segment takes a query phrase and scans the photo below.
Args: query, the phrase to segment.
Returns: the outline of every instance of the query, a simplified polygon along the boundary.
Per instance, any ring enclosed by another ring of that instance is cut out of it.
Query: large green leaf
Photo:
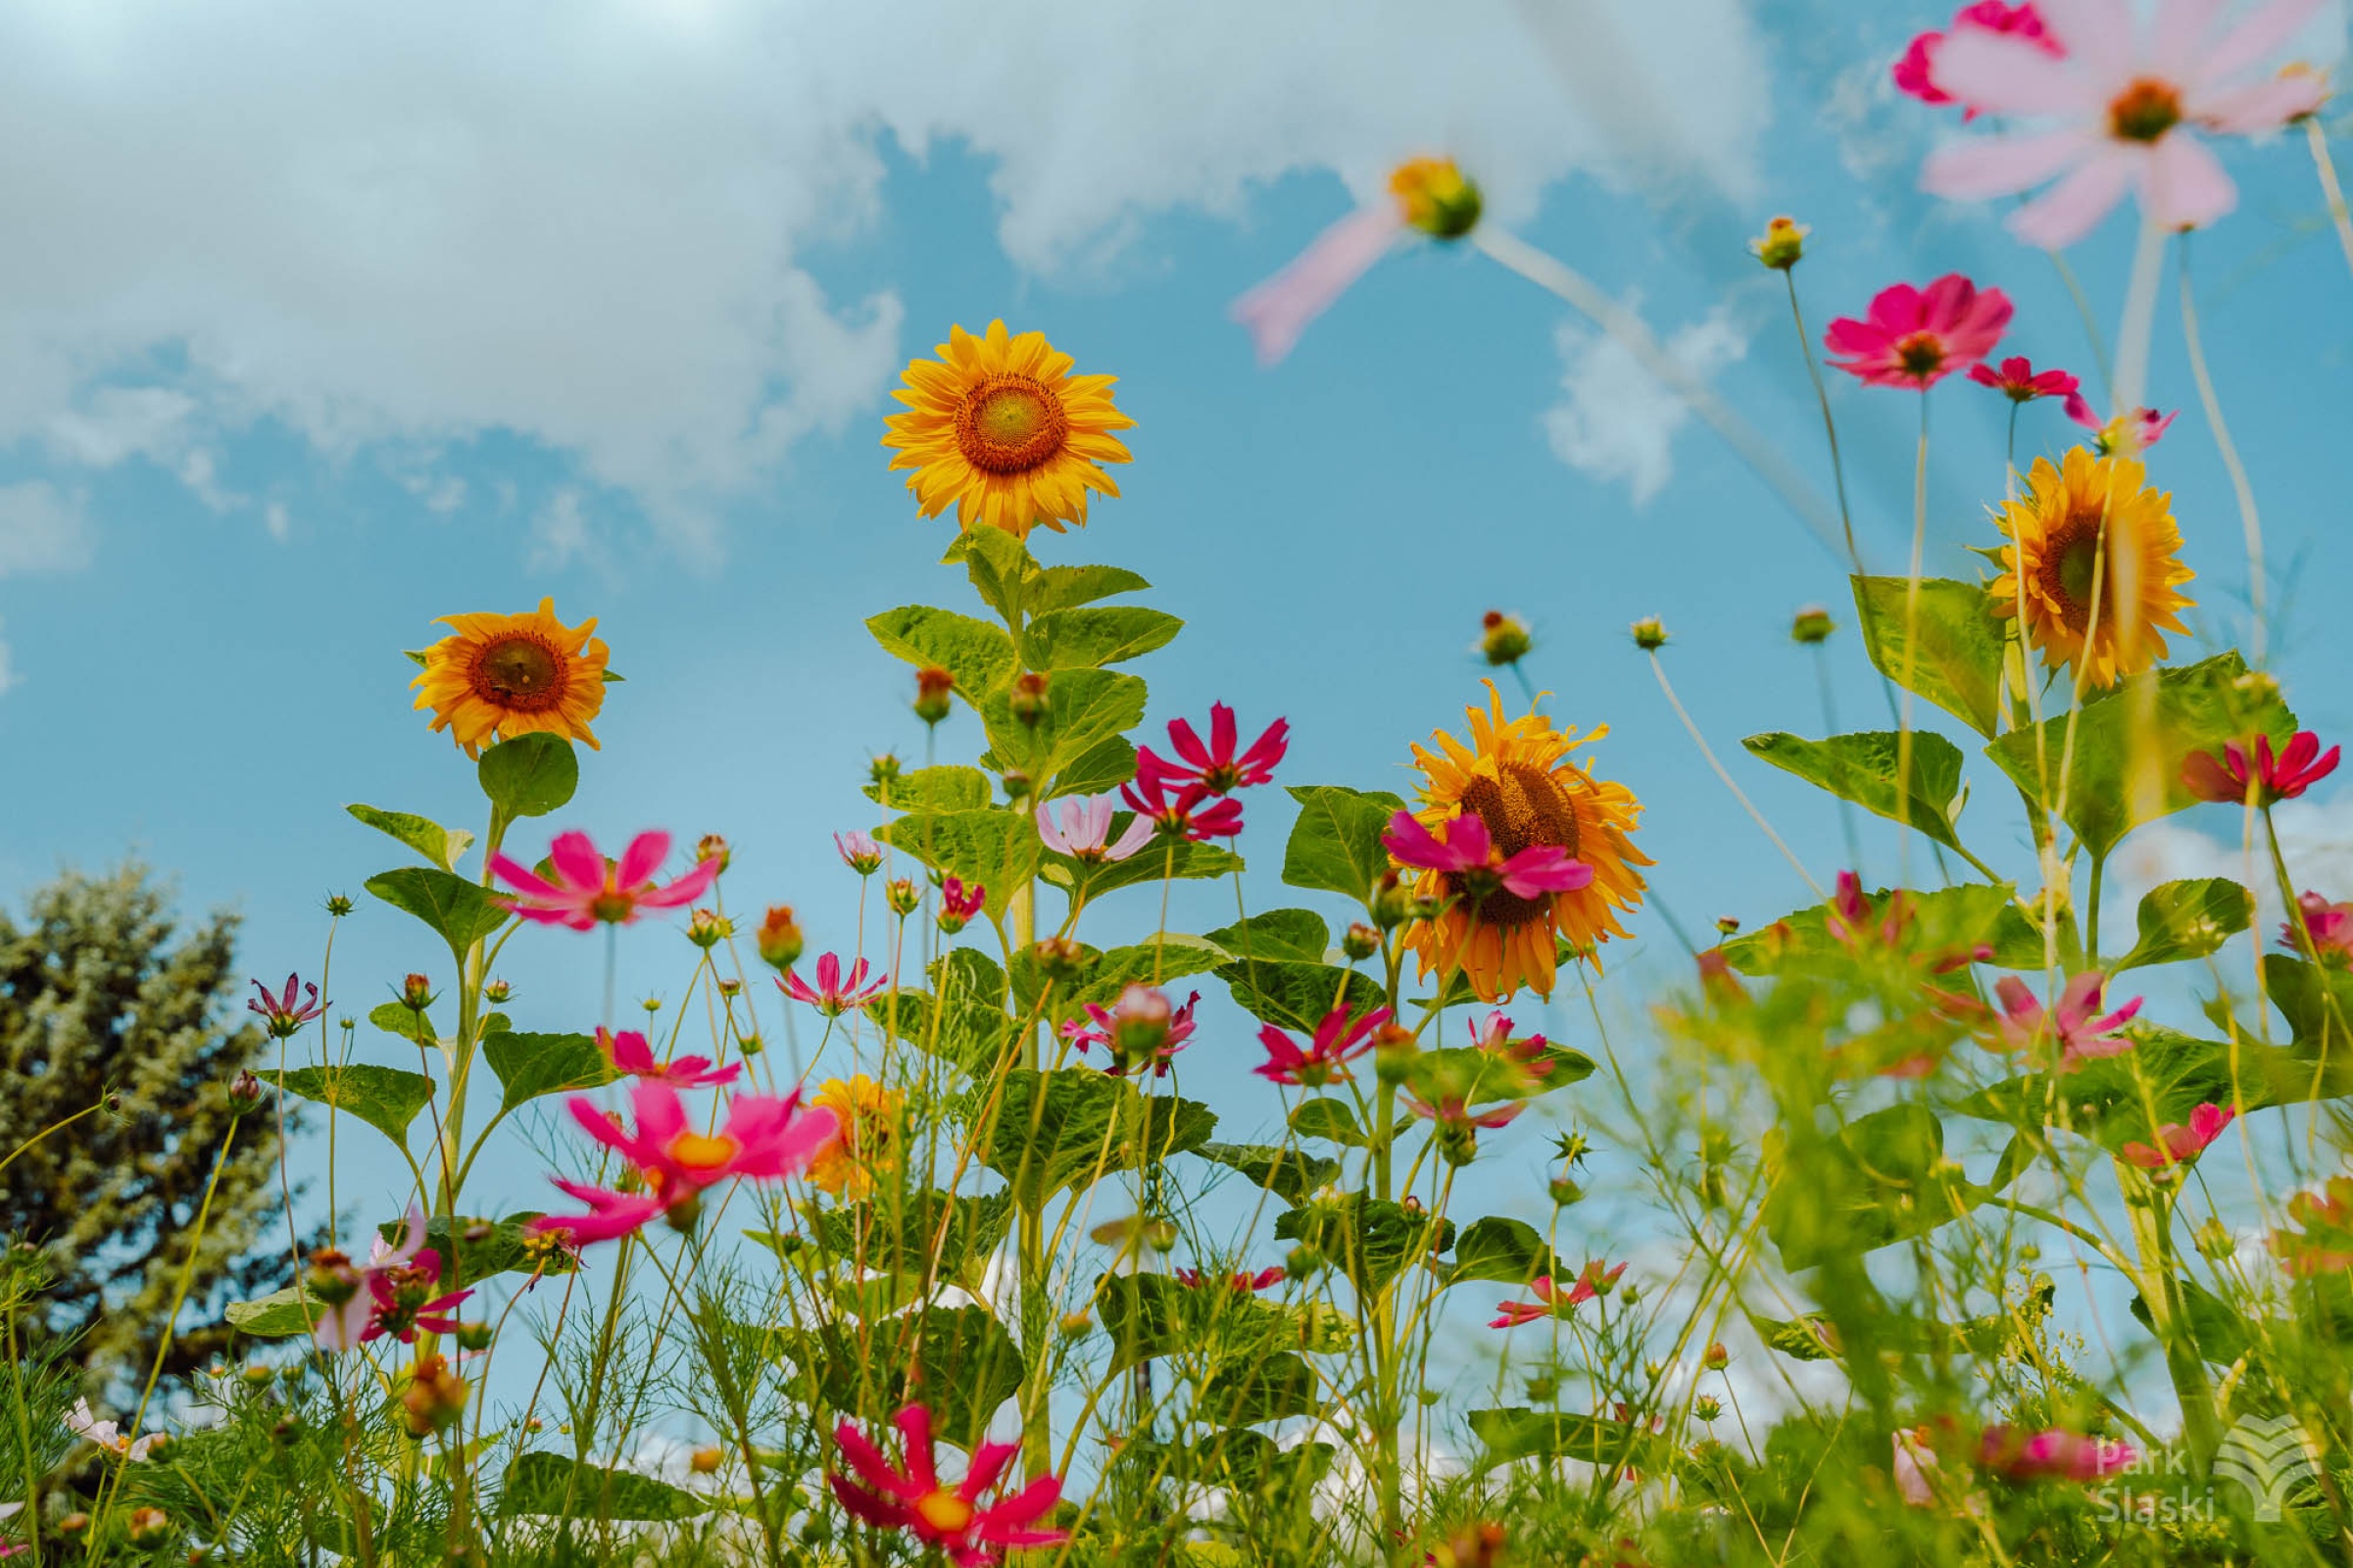
[[[814,1330],[777,1329],[776,1341],[828,1406],[869,1423],[887,1422],[910,1397],[930,1407],[938,1436],[969,1450],[986,1435],[996,1410],[1019,1389],[1023,1373],[1022,1353],[1003,1326],[979,1305],[930,1306],[903,1316],[852,1324],[837,1322]]]
[[[1104,1275],[1099,1278],[1096,1293],[1097,1314],[1113,1347],[1108,1372],[1113,1373],[1144,1360],[1160,1358],[1178,1352],[1230,1361],[1263,1359],[1284,1346],[1301,1344],[1301,1333],[1291,1313],[1247,1292],[1233,1291],[1215,1276],[1197,1288],[1162,1274]]]
[[[477,765],[478,783],[499,815],[508,820],[546,815],[566,806],[576,791],[579,773],[577,756],[568,738],[545,732],[532,732],[500,742],[483,751]]]
[[[1073,1004],[1110,1004],[1131,985],[1171,986],[1179,979],[1212,970],[1222,959],[1217,952],[1195,941],[1172,933],[1165,939],[1110,950],[1097,956],[1081,979],[1064,994]],[[1016,957],[1016,969],[1028,955]]]
[[[460,961],[474,942],[495,932],[510,916],[479,884],[440,869],[422,867],[402,867],[367,879],[366,890],[380,900],[415,916],[442,936]]]
[[[285,1338],[309,1333],[316,1322],[332,1310],[325,1305],[307,1298],[304,1287],[298,1283],[253,1300],[228,1303],[223,1314],[232,1328],[253,1338]]]
[[[1025,811],[984,808],[947,811],[918,811],[897,818],[875,830],[879,838],[925,864],[987,889],[986,911],[992,919],[1002,918],[1011,894],[1035,873],[1043,850],[1033,820]]]
[[[451,872],[474,839],[472,834],[464,830],[447,828],[416,813],[387,810],[356,802],[345,808],[352,817],[388,835],[417,852],[432,865]]]
[[[2301,1054],[2339,1061],[2353,1060],[2353,972],[2331,966],[2320,968],[2303,959],[2269,954],[2261,959],[2264,990],[2287,1023],[2294,1048]]]
[[[636,1471],[581,1464],[573,1456],[543,1450],[519,1453],[506,1470],[497,1506],[500,1515],[570,1515],[617,1521],[673,1521],[697,1516],[711,1510],[711,1500]]]
[[[861,788],[868,799],[895,810],[948,812],[985,808],[992,805],[992,787],[987,775],[976,768],[960,765],[939,765],[914,770],[887,783],[871,782]]]
[[[1261,912],[1207,934],[1206,939],[1236,958],[1248,957],[1322,963],[1330,945],[1330,931],[1322,916],[1308,909],[1281,908]]]
[[[592,1089],[613,1082],[614,1073],[596,1038],[592,1035],[500,1032],[484,1037],[481,1053],[502,1085],[502,1110],[511,1111],[533,1099],[549,1095]]]
[[[1468,1423],[1483,1445],[1486,1465],[1493,1466],[1530,1457],[1572,1458],[1612,1470],[1630,1467],[1653,1471],[1672,1463],[1676,1452],[1666,1438],[1638,1425],[1590,1415],[1513,1407],[1469,1412]]]
[[[1215,1115],[1193,1102],[1156,1097],[1148,1111],[1146,1100],[1129,1082],[1084,1066],[1041,1072],[1019,1067],[1005,1075],[994,1120],[974,1132],[981,1161],[1007,1181],[1018,1203],[1037,1213],[1055,1193],[1085,1189],[1103,1176],[1199,1147],[1215,1127]]]
[[[1023,585],[1023,605],[1030,613],[1041,617],[1057,611],[1152,587],[1148,581],[1132,571],[1105,565],[1056,565],[1040,568],[1033,566]]]
[[[428,1048],[437,1046],[437,1035],[429,1016],[397,1001],[379,1004],[370,1010],[368,1016],[371,1024],[388,1033]]]
[[[1216,1373],[1202,1388],[1195,1405],[1195,1422],[1234,1428],[1320,1413],[1319,1384],[1312,1367],[1295,1351],[1280,1351],[1270,1355],[1243,1360]]]
[[[1111,735],[1061,765],[1055,771],[1043,798],[1051,799],[1073,795],[1090,796],[1106,793],[1134,779],[1139,766],[1135,746],[1124,736]],[[1115,833],[1107,842],[1117,842]]]
[[[895,1193],[839,1207],[810,1205],[804,1210],[811,1243],[838,1259],[857,1261],[866,1269],[919,1277],[932,1271],[936,1257],[942,1278],[977,1285],[990,1257],[1008,1230],[1014,1210],[1009,1193],[979,1195],[950,1194],[927,1188],[902,1195]]]
[[[1257,1145],[1232,1145],[1212,1142],[1200,1145],[1191,1152],[1199,1156],[1241,1173],[1254,1185],[1270,1191],[1290,1204],[1298,1204],[1314,1192],[1337,1180],[1342,1168],[1340,1160],[1312,1156],[1293,1148]]]
[[[1282,878],[1290,886],[1337,893],[1361,903],[1368,901],[1375,885],[1391,867],[1391,859],[1380,839],[1393,814],[1405,808],[1401,799],[1387,792],[1359,792],[1337,786],[1293,786],[1287,791],[1301,807],[1286,848]]]
[[[1057,775],[1086,760],[1089,773],[1102,770],[1090,754],[1113,737],[1122,736],[1142,721],[1148,698],[1147,683],[1132,674],[1103,669],[1072,669],[1054,672],[1049,679],[1044,708],[1034,728],[1013,718],[1007,691],[995,692],[978,705],[992,748],[983,763],[1001,771],[1024,770],[1042,795],[1058,794]]]
[[[2138,939],[2132,950],[2112,966],[2112,972],[2147,965],[2204,957],[2221,949],[2231,936],[2247,929],[2252,918],[2254,900],[2244,887],[2227,878],[2208,878],[2162,883],[2143,897],[2136,912]]]
[[[1923,954],[1973,954],[1983,947],[1993,950],[1986,961],[1997,967],[2039,970],[2045,966],[2044,945],[2038,926],[2018,906],[2010,884],[1970,883],[1933,891],[1904,890],[1902,896],[1911,917],[1904,940],[1910,950]],[[1743,974],[1757,975],[1804,971],[1845,949],[1827,930],[1825,906],[1817,905],[1792,912],[1757,930],[1722,944],[1727,962]],[[2060,958],[2067,962],[2076,952],[2072,920],[2062,910]],[[1881,888],[1867,896],[1884,919],[1894,891]]]
[[[1006,977],[994,961],[976,948],[956,948],[942,956],[931,968],[937,994],[908,990],[871,1007],[866,1016],[875,1026],[976,1076],[993,1072],[1014,1036],[1014,1021],[1005,1014]]]
[[[2236,1309],[2185,1275],[2174,1280],[2181,1298],[2181,1315],[2201,1359],[2213,1365],[2230,1367],[2248,1352],[2252,1339],[2248,1324]],[[2136,1293],[2129,1308],[2140,1323],[2153,1329],[2152,1315],[2144,1298]]]
[[[1128,661],[1166,645],[1184,625],[1180,618],[1154,610],[1129,606],[1063,609],[1040,614],[1024,628],[1022,650],[1030,666],[1048,671],[1100,667]]]
[[[1227,983],[1235,1002],[1253,1016],[1286,1029],[1311,1034],[1334,1007],[1345,1004],[1352,1014],[1361,1014],[1381,1004],[1384,993],[1370,977],[1356,971],[1319,963],[1239,958],[1218,967],[1215,974]]]
[[[1909,688],[1991,739],[2000,727],[2005,638],[2002,623],[1992,614],[1988,595],[1977,584],[1947,579],[1921,579],[1916,604],[1911,601],[1909,580],[1901,577],[1852,577],[1851,582],[1869,658],[1887,677],[1903,685],[1910,662]]]
[[[1089,901],[1130,886],[1157,884],[1164,880],[1199,880],[1223,878],[1245,867],[1244,859],[1226,849],[1206,843],[1159,837],[1123,860],[1088,862],[1050,853],[1044,854],[1039,873],[1041,879]],[[1128,812],[1114,813],[1106,842],[1115,843],[1132,818]]]
[[[2104,857],[2133,828],[2197,803],[2181,778],[2192,752],[2219,752],[2228,742],[2265,733],[2279,746],[2294,734],[2297,721],[2268,682],[2247,682],[2244,662],[2232,651],[2191,665],[2138,675],[2085,703],[2076,715],[2058,714],[2034,728],[2005,734],[1985,752],[2024,792],[2056,810],[2064,788],[2064,818],[2093,855]],[[2073,723],[2073,764],[2060,778]],[[2041,785],[2045,766],[2051,782],[2047,795]]]
[[[983,528],[960,531],[942,557],[944,564],[963,563],[973,586],[982,599],[1010,624],[1021,613],[1027,583],[1039,576],[1040,568],[1021,541],[1004,530]]]
[[[405,1148],[408,1127],[433,1097],[434,1082],[420,1074],[372,1064],[359,1063],[337,1066],[316,1066],[289,1070],[278,1076],[284,1090],[357,1116]]]
[[[1964,1114],[2016,1127],[2059,1126],[2091,1138],[2113,1152],[2129,1141],[2150,1141],[2154,1124],[2186,1123],[2199,1104],[2238,1105],[2250,1110],[2353,1092],[2353,1053],[2338,1052],[2334,1061],[2321,1061],[2249,1039],[2232,1043],[2200,1039],[2153,1025],[2135,1023],[2128,1028],[2133,1049],[2117,1055],[2086,1060],[2067,1074],[2030,1073],[1995,1082],[1961,1102],[1956,1108]]]
[[[1915,731],[1911,737],[1908,783],[1899,790],[1896,777],[1902,737],[1895,732],[1866,732],[1835,736],[1817,743],[1779,731],[1747,737],[1742,744],[1753,755],[1882,816],[1906,823],[1939,843],[1956,848],[1951,816],[1961,781],[1962,755],[1948,740],[1931,731]]]
[[[1006,684],[1014,672],[1016,661],[1011,639],[999,627],[971,617],[927,606],[905,606],[870,616],[865,625],[885,650],[914,665],[944,667],[954,677],[957,694],[976,707]]]
[[[1291,1112],[1288,1126],[1299,1137],[1319,1139],[1349,1148],[1364,1148],[1369,1141],[1352,1104],[1347,1100],[1334,1097],[1317,1097],[1301,1101]]]
[[[1454,1261],[1445,1271],[1443,1284],[1451,1285],[1472,1281],[1494,1281],[1518,1287],[1528,1285],[1538,1278],[1562,1272],[1548,1246],[1531,1224],[1504,1216],[1487,1216],[1472,1223],[1456,1240],[1453,1250]]]
[[[1934,1112],[1919,1104],[1900,1103],[1856,1119],[1835,1136],[1789,1140],[1783,1168],[1763,1207],[1766,1228],[1789,1270],[1807,1269],[1833,1256],[1857,1254],[1934,1229],[1964,1213],[1985,1196],[1943,1158],[1943,1128]]]
[[[1432,1221],[1432,1216],[1360,1192],[1323,1199],[1290,1208],[1277,1217],[1273,1233],[1277,1239],[1306,1243],[1342,1268],[1360,1294],[1384,1288],[1411,1263],[1449,1248],[1456,1229],[1450,1220]]]

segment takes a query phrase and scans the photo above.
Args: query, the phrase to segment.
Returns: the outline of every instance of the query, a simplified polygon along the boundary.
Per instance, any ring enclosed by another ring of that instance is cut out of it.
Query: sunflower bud
[[[1637,647],[1646,652],[1652,652],[1663,646],[1670,640],[1669,635],[1660,619],[1655,616],[1644,616],[1631,623],[1630,632]]]
[[[1420,158],[1398,166],[1390,175],[1390,189],[1407,224],[1436,239],[1456,240],[1470,233],[1480,220],[1484,202],[1478,185],[1463,175],[1451,158]]]
[[[511,984],[502,978],[494,978],[485,985],[483,995],[485,999],[495,1004],[503,1004],[511,1000],[514,994],[514,990]]]
[[[903,917],[912,914],[920,906],[921,894],[912,878],[900,877],[891,879],[886,884],[886,901],[891,912]]]
[[[1409,918],[1413,895],[1404,887],[1397,871],[1393,870],[1385,874],[1376,885],[1370,903],[1374,921],[1383,930],[1393,929]]]
[[[805,951],[805,936],[795,920],[793,908],[787,905],[768,907],[758,933],[757,946],[761,960],[780,972],[789,970]]]
[[[1788,216],[1777,216],[1770,220],[1764,233],[1748,242],[1749,251],[1766,269],[1789,271],[1802,259],[1805,238],[1810,234],[1810,226],[1799,223]]]
[[[936,725],[947,717],[951,709],[951,697],[956,685],[953,673],[937,664],[919,669],[916,676],[917,693],[913,706],[914,713],[928,725]]]
[[[1359,961],[1371,957],[1381,950],[1382,936],[1374,926],[1361,922],[1353,922],[1345,931],[1341,945],[1344,956],[1351,961]]]
[[[1066,938],[1054,937],[1041,940],[1034,945],[1031,952],[1039,973],[1048,983],[1063,983],[1077,978],[1085,963],[1084,950],[1077,941]]]
[[[263,1084],[249,1069],[240,1069],[228,1088],[228,1102],[233,1113],[242,1114],[257,1108],[265,1099]]]
[[[705,1475],[714,1474],[720,1468],[724,1458],[724,1450],[716,1446],[696,1448],[690,1456],[690,1467],[694,1474]]]
[[[1384,1024],[1374,1035],[1376,1075],[1382,1083],[1393,1085],[1402,1082],[1409,1067],[1420,1053],[1412,1032],[1392,1021]]]
[[[401,997],[402,1004],[412,1011],[422,1012],[436,1000],[431,990],[429,978],[425,974],[412,972],[405,976]]]
[[[1790,634],[1795,643],[1805,646],[1815,646],[1825,642],[1836,629],[1836,624],[1827,610],[1820,606],[1807,606],[1799,610],[1793,617]]]
[[[708,951],[732,935],[732,927],[727,919],[709,908],[697,908],[692,911],[687,933],[690,941],[700,949]]]
[[[1533,649],[1532,636],[1525,622],[1519,617],[1492,609],[1483,615],[1483,631],[1478,650],[1490,666],[1501,667],[1514,664]]]
[[[1020,674],[1013,683],[1007,700],[1011,714],[1022,726],[1034,728],[1046,714],[1049,679],[1046,673],[1033,671]]]
[[[468,1396],[468,1384],[451,1371],[445,1358],[436,1353],[421,1354],[410,1369],[408,1383],[400,1396],[405,1423],[413,1436],[423,1438],[450,1425],[462,1414]]]

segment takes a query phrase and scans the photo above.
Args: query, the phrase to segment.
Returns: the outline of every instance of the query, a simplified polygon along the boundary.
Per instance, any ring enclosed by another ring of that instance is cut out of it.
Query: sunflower
[[[2021,618],[2025,633],[2052,668],[2072,665],[2090,685],[2109,686],[2167,656],[2164,632],[2187,633],[2176,612],[2193,603],[2175,589],[2195,576],[2177,557],[2182,542],[2166,493],[2143,486],[2144,466],[2122,456],[2095,458],[2082,447],[2069,451],[2060,468],[2038,458],[2029,477],[2028,493],[2002,507],[1995,523],[2013,542],[1998,553],[2005,571],[1988,586],[1996,615]],[[2098,607],[2092,605],[2094,575],[2100,579]]]
[[[422,672],[411,683],[418,690],[414,708],[435,711],[431,730],[451,729],[456,741],[474,757],[483,741],[538,732],[560,734],[599,747],[587,724],[602,710],[608,646],[591,635],[597,623],[593,616],[574,629],[565,627],[553,612],[553,598],[545,598],[536,612],[518,614],[480,612],[440,617],[457,630],[424,652]]]
[[[883,445],[897,450],[891,468],[912,468],[907,485],[918,498],[921,516],[935,516],[954,501],[961,527],[978,521],[1023,538],[1037,522],[1060,532],[1065,522],[1086,523],[1089,489],[1115,498],[1120,492],[1101,465],[1131,461],[1127,448],[1109,432],[1133,425],[1111,403],[1112,375],[1070,375],[1072,361],[1035,331],[1009,337],[1001,319],[978,338],[954,325],[949,342],[938,346],[939,361],[911,360],[896,397],[908,408],[888,417]]]
[[[1482,1001],[1505,999],[1524,984],[1547,996],[1553,984],[1559,940],[1590,952],[1607,938],[1627,935],[1615,913],[1639,906],[1645,884],[1634,867],[1652,863],[1630,844],[1642,807],[1627,787],[1599,780],[1566,757],[1573,746],[1606,736],[1606,725],[1589,733],[1557,729],[1538,711],[1507,721],[1495,682],[1489,681],[1490,705],[1466,709],[1472,745],[1465,746],[1444,731],[1433,733],[1437,751],[1412,748],[1425,779],[1418,818],[1432,828],[1467,811],[1481,818],[1498,855],[1507,858],[1537,845],[1559,846],[1594,871],[1590,884],[1572,891],[1527,899],[1500,887],[1475,902],[1459,896],[1453,873],[1424,870],[1415,879],[1415,894],[1449,901],[1441,914],[1411,927],[1405,943],[1419,954],[1421,975],[1459,968]]]
[[[821,1147],[811,1160],[808,1175],[812,1184],[835,1196],[858,1201],[873,1193],[877,1173],[896,1169],[902,1096],[860,1073],[848,1080],[826,1079],[810,1103],[834,1113],[838,1132]]]

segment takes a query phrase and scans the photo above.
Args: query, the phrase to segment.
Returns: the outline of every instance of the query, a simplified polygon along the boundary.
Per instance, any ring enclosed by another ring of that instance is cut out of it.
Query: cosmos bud
[[[228,1088],[228,1102],[233,1114],[242,1114],[258,1107],[265,1098],[263,1084],[250,1070],[240,1069]]]
[[[1706,1348],[1702,1356],[1702,1366],[1711,1371],[1722,1371],[1729,1365],[1730,1355],[1728,1348],[1720,1342],[1711,1342]]]
[[[339,918],[350,914],[354,907],[354,903],[348,896],[336,894],[328,896],[325,902],[325,908],[331,917]]]
[[[926,724],[936,725],[947,717],[951,709],[951,696],[956,684],[953,674],[943,666],[931,665],[920,669],[916,674],[917,693],[912,710]]]
[[[761,960],[780,972],[789,970],[805,951],[805,936],[795,920],[793,908],[787,905],[768,907],[758,933],[757,946]]]
[[[1381,949],[1382,936],[1374,926],[1361,922],[1353,922],[1347,928],[1342,940],[1342,952],[1351,961],[1360,961],[1376,955]]]
[[[1748,242],[1749,251],[1766,269],[1789,271],[1802,259],[1805,240],[1811,228],[1787,216],[1776,216],[1770,220],[1764,233]]]
[[[1723,1407],[1720,1401],[1711,1396],[1701,1395],[1692,1403],[1692,1413],[1699,1421],[1711,1423],[1719,1419],[1723,1411]]]
[[[412,972],[405,976],[401,997],[402,1004],[413,1011],[421,1012],[431,1005],[435,998],[430,988],[430,981],[425,974]]]
[[[1655,616],[1646,616],[1636,620],[1630,627],[1630,633],[1638,648],[1647,652],[1653,652],[1666,644],[1670,638],[1660,619]]]
[[[1046,714],[1049,684],[1049,677],[1046,673],[1033,671],[1020,674],[1013,683],[1007,700],[1012,716],[1025,727],[1034,728]]]
[[[1085,960],[1084,950],[1078,942],[1069,938],[1053,937],[1040,940],[1031,949],[1039,973],[1050,983],[1065,982],[1076,978],[1082,970]]]
[[[1809,606],[1799,610],[1793,617],[1790,634],[1794,642],[1804,646],[1816,646],[1826,641],[1837,627],[1827,610],[1820,606]]]
[[[904,918],[913,913],[920,906],[922,895],[911,877],[891,878],[886,884],[886,902],[892,912]]]
[[[1482,636],[1477,650],[1491,666],[1501,667],[1514,664],[1533,649],[1532,636],[1526,623],[1517,616],[1492,609],[1484,615]]]
[[[494,978],[485,985],[483,995],[485,999],[495,1004],[503,1004],[511,1000],[514,994],[514,990],[511,984],[502,978]]]
[[[707,951],[714,947],[733,933],[731,924],[726,918],[708,908],[697,908],[692,911],[687,933],[690,941],[699,948]]]
[[[690,1468],[695,1474],[706,1475],[713,1474],[720,1468],[724,1458],[724,1450],[715,1446],[695,1448],[690,1456]]]
[[[720,834],[706,834],[698,840],[694,850],[697,863],[715,860],[718,864],[720,874],[724,874],[731,862],[731,849],[726,839]]]

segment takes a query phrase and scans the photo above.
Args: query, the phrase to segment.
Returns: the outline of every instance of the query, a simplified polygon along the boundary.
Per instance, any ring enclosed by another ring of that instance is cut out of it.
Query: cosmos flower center
[[[1060,452],[1068,435],[1068,422],[1058,398],[1030,376],[1008,373],[992,376],[966,394],[956,416],[956,437],[960,452],[974,467],[993,474],[1020,473],[1042,466]]]
[[[471,673],[471,684],[478,695],[501,707],[523,711],[540,711],[558,705],[564,693],[564,662],[558,653],[536,637],[513,634],[487,644],[476,657]]]
[[[681,1134],[670,1142],[667,1152],[671,1160],[689,1171],[708,1172],[724,1168],[741,1151],[741,1145],[734,1139],[725,1135],[711,1136],[689,1132]]]
[[[2169,82],[2145,77],[2134,80],[2109,104],[2112,136],[2121,140],[2154,144],[2184,118],[2180,91]]]
[[[1914,378],[1925,378],[1938,369],[1945,359],[1945,348],[1940,336],[1932,332],[1923,331],[1910,334],[1898,340],[1893,347],[1893,352],[1904,372]]]
[[[1494,777],[1475,776],[1461,792],[1461,805],[1476,813],[1487,828],[1495,853],[1506,860],[1531,847],[1558,846],[1575,858],[1581,835],[1573,798],[1565,784],[1544,769],[1526,762],[1500,761]],[[1543,916],[1552,906],[1550,897],[1526,898],[1498,888],[1478,901],[1477,915],[1486,922],[1515,927]],[[1449,887],[1459,894],[1459,876],[1448,874]]]
[[[2043,594],[2058,606],[2061,621],[2078,635],[2087,631],[2098,565],[2099,520],[2095,513],[2074,514],[2051,535],[2044,547],[2037,575]]]
[[[930,1528],[944,1536],[958,1536],[969,1528],[976,1514],[972,1504],[950,1489],[943,1488],[929,1493],[914,1503],[914,1510]]]

